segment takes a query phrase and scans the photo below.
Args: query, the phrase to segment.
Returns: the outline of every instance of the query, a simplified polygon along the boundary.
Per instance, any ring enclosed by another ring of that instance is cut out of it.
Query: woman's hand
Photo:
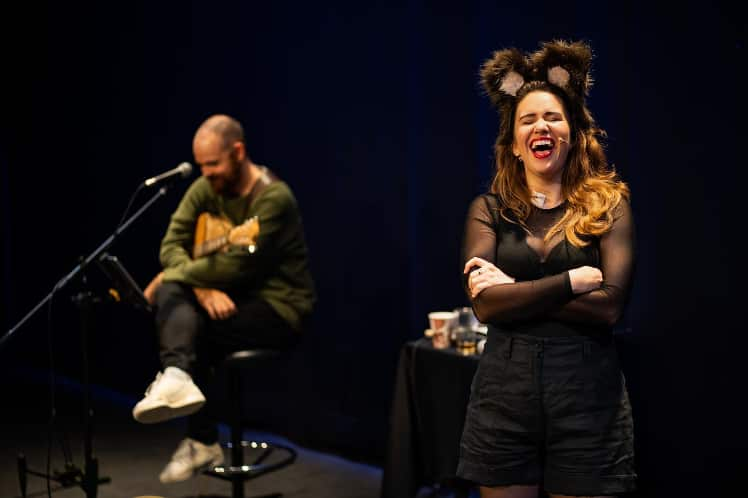
[[[500,285],[510,283],[514,283],[515,279],[509,276],[493,264],[481,258],[474,257],[466,262],[463,272],[469,274],[468,281],[468,287],[473,299],[485,289],[496,285]]]
[[[569,270],[569,274],[572,290],[574,294],[581,294],[600,288],[603,280],[603,276],[601,270],[597,268],[589,266],[584,266]]]
[[[194,292],[199,303],[207,312],[212,320],[221,320],[229,318],[237,312],[236,305],[227,294],[217,289],[203,288],[193,288]]]
[[[157,290],[160,286],[162,282],[163,276],[163,271],[155,276],[143,292],[144,296],[150,305],[154,305],[155,299],[155,294]]]

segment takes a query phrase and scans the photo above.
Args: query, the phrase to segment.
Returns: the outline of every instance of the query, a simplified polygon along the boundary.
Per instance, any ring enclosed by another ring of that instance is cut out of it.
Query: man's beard
[[[215,194],[220,195],[230,195],[235,193],[240,177],[239,170],[237,169],[229,176],[220,176],[208,179]]]
[[[218,195],[224,195],[226,188],[226,181],[222,178],[215,178],[208,180],[214,193]]]

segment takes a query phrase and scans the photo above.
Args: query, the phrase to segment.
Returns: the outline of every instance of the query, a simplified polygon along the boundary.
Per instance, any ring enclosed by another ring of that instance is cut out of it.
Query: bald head
[[[210,117],[203,122],[198,129],[195,135],[194,141],[197,142],[205,139],[212,135],[219,137],[224,148],[228,148],[238,141],[244,144],[244,133],[241,124],[236,120],[228,115],[218,114]]]
[[[209,181],[214,192],[223,195],[237,195],[242,194],[249,181],[254,166],[246,153],[243,130],[239,122],[227,115],[213,115],[202,123],[195,134],[193,142],[193,154],[203,176]]]

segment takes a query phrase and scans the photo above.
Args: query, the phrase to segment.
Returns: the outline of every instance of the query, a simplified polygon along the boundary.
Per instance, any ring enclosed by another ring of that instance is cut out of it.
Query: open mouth
[[[541,159],[548,157],[551,153],[556,143],[551,139],[545,137],[543,138],[534,139],[530,144],[530,149],[534,157]]]

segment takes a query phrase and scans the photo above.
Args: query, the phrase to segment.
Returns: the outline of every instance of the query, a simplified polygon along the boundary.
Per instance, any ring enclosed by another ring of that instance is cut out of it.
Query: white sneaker
[[[181,441],[171,459],[159,476],[160,483],[172,483],[185,480],[195,475],[200,471],[209,467],[223,464],[224,460],[223,452],[219,444],[206,445],[190,438],[186,438]]]
[[[167,367],[163,373],[159,372],[146,391],[144,398],[136,404],[133,410],[133,415],[136,421],[143,423],[155,423],[194,413],[202,407],[206,401],[204,396],[192,380],[191,376],[182,370],[175,367]]]

